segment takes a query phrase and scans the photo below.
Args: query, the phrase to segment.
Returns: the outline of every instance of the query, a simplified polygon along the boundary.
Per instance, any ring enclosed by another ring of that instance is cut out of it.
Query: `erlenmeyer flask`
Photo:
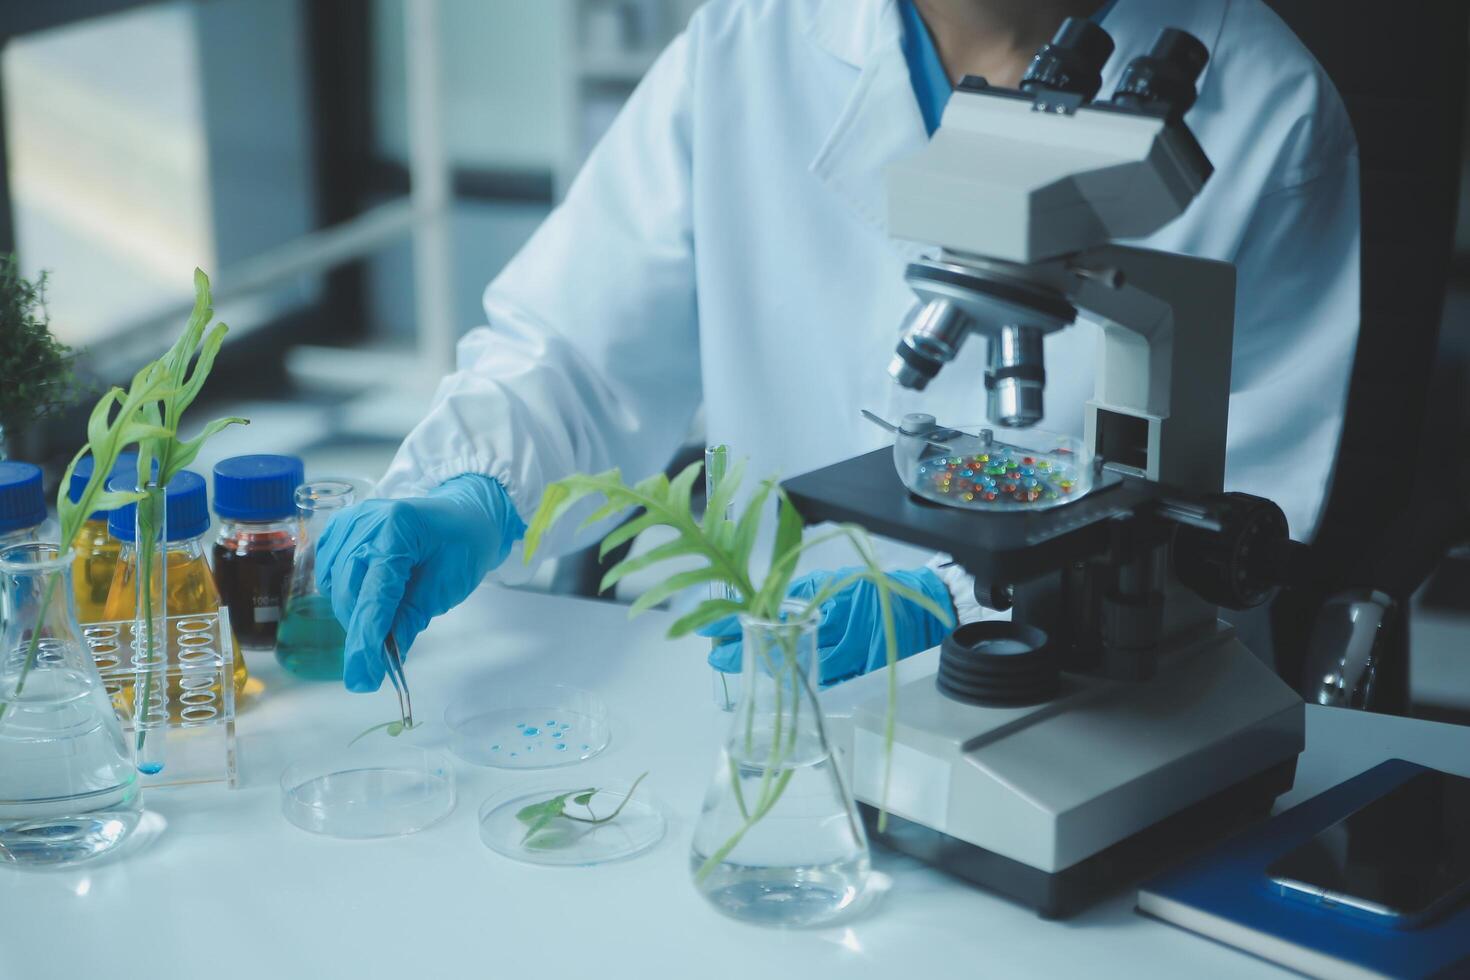
[[[355,487],[346,481],[327,480],[304,484],[295,492],[300,524],[285,612],[277,633],[276,658],[288,670],[299,677],[321,680],[340,680],[342,676],[345,633],[332,611],[330,600],[316,589],[315,554],[319,537],[334,514],[355,502]]]
[[[0,636],[0,864],[59,866],[85,860],[113,849],[135,829],[141,812],[141,795],[131,753],[116,713],[77,626],[70,572],[72,555],[53,544],[37,543],[14,546],[0,552],[0,573],[12,614]]]
[[[691,868],[697,889],[722,913],[746,921],[779,926],[814,926],[841,916],[861,896],[870,868],[867,840],[852,797],[838,769],[817,700],[817,619],[808,618],[778,622],[743,619],[743,674],[740,701],[696,828],[691,850]]]

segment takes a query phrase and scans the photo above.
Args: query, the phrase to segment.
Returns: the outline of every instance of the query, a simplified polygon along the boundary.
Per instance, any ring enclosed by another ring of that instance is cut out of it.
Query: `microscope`
[[[1147,872],[1269,812],[1276,797],[1290,788],[1305,737],[1301,699],[1218,618],[1219,608],[1244,609],[1264,603],[1301,568],[1303,547],[1290,540],[1282,510],[1266,499],[1223,492],[1234,319],[1235,268],[1226,263],[1114,243],[1152,233],[1182,214],[1212,174],[1212,165],[1184,122],[1209,52],[1187,32],[1164,29],[1150,51],[1129,63],[1110,101],[1093,101],[1114,42],[1096,23],[1072,18],[1036,55],[1018,89],[998,88],[972,76],[959,84],[929,145],[887,171],[889,233],[930,247],[905,273],[918,301],[889,370],[899,385],[921,391],[969,341],[989,344],[984,386],[989,423],[958,428],[916,413],[891,424],[895,445],[788,480],[783,487],[807,523],[852,522],[882,536],[947,553],[973,577],[980,604],[1012,616],[958,627],[940,647],[824,692],[832,735],[873,838],[1053,917],[1066,917]],[[1101,328],[1101,347],[1080,440],[1035,434],[1046,396],[1043,337],[1072,328],[1081,310]],[[898,693],[890,762],[886,723],[890,683]]]

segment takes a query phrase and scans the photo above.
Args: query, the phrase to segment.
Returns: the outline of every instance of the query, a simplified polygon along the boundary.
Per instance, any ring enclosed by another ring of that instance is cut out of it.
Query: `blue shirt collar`
[[[943,112],[952,93],[952,84],[946,73],[931,34],[912,0],[901,0],[900,7],[904,27],[902,45],[913,88],[928,134],[932,136],[939,127]],[[1100,22],[1112,9],[1118,0],[1107,0],[1091,19]]]

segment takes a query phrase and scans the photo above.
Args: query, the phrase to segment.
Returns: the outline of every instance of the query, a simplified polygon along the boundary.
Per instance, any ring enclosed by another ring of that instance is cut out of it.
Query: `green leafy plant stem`
[[[638,787],[649,773],[645,772],[637,777],[612,813],[604,817],[583,818],[564,812],[560,815],[566,819],[577,822],[595,825],[604,824],[616,820],[631,800]],[[587,797],[587,802],[583,804],[591,814],[590,801],[592,796],[599,792],[595,788],[581,791],[579,795]]]
[[[136,701],[137,735],[138,749],[143,748],[145,726],[154,692],[154,679],[161,661],[166,661],[167,651],[160,648],[156,631],[166,625],[166,581],[160,581],[157,590],[153,588],[154,560],[160,559],[166,576],[167,544],[161,538],[165,501],[165,488],[150,483],[146,485],[136,505],[136,529],[134,547],[136,556],[138,589],[136,615],[144,627],[145,670],[141,692]]]
[[[737,520],[725,513],[739,488],[745,465],[742,461],[733,464],[708,496],[703,521],[694,518],[690,496],[703,464],[694,462],[671,479],[660,473],[629,487],[616,469],[595,475],[576,475],[549,485],[526,533],[525,560],[531,561],[551,527],[583,499],[599,495],[604,502],[584,519],[584,529],[629,511],[634,515],[602,538],[601,556],[658,525],[674,529],[677,538],[618,562],[604,576],[600,587],[605,592],[627,575],[675,558],[702,557],[704,566],[676,572],[638,597],[629,611],[634,616],[693,586],[725,584],[725,594],[708,598],[671,624],[669,637],[681,637],[729,616],[742,614],[756,620],[778,622],[801,556],[821,543],[846,538],[862,563],[852,574],[830,582],[801,606],[793,621],[813,616],[841,591],[860,582],[870,582],[878,595],[888,667],[898,662],[892,600],[894,594],[921,607],[949,625],[952,614],[921,593],[892,581],[883,571],[865,531],[856,525],[840,525],[804,541],[802,518],[773,478],[759,483]],[[759,651],[777,682],[773,735],[753,807],[739,788],[738,771],[730,776],[745,824],[706,861],[700,876],[727,857],[744,835],[778,803],[795,770],[786,765],[797,744],[802,699],[809,698],[823,750],[830,753],[815,692],[804,676],[797,680],[796,639],[778,640],[782,664],[772,663],[768,651]],[[753,549],[765,506],[774,497],[779,505],[772,561],[759,584],[750,571]],[[890,779],[897,691],[895,671],[889,670],[885,737],[884,800]],[[752,692],[746,691],[744,755],[755,752],[755,705]],[[886,807],[880,807],[880,827],[886,824]],[[789,705],[784,698],[784,687],[794,692]]]
[[[94,407],[88,422],[88,443],[73,457],[63,475],[57,502],[60,531],[59,547],[64,554],[87,516],[95,510],[110,509],[136,501],[140,496],[136,492],[106,490],[105,482],[123,449],[155,431],[138,417],[144,402],[161,394],[166,381],[148,366],[139,372],[127,392],[115,387],[102,396]],[[22,694],[36,661],[43,632],[39,625],[30,636],[15,690],[17,698]],[[71,501],[68,491],[76,465],[89,454],[95,458],[93,471],[77,501]],[[63,579],[60,573],[49,575],[43,594],[41,616],[47,614],[56,598],[56,591]],[[0,703],[0,719],[4,716],[8,704]]]
[[[182,441],[177,436],[183,413],[201,392],[229,328],[221,322],[204,334],[214,316],[208,277],[198,268],[194,269],[195,303],[186,329],[164,357],[145,365],[135,374],[128,389],[112,388],[98,400],[87,422],[87,443],[76,453],[63,475],[57,499],[61,552],[65,555],[87,515],[97,510],[111,510],[129,503],[139,503],[139,535],[135,543],[139,567],[137,582],[143,610],[152,609],[153,549],[149,546],[162,522],[165,486],[197,457],[206,440],[231,424],[249,424],[245,418],[221,418],[206,424],[195,438]],[[123,449],[137,445],[139,479],[158,495],[152,505],[146,503],[146,492],[107,490],[105,485]],[[150,666],[144,674],[143,696],[136,700],[138,750],[142,751],[145,735],[144,720],[151,697],[156,666]],[[14,693],[21,694],[36,662],[43,630],[39,626],[31,635]],[[93,472],[77,501],[70,501],[69,486],[77,464],[89,454],[93,457]],[[150,665],[156,660],[154,615],[144,615],[144,630]],[[51,608],[61,575],[52,574],[43,594],[42,615]],[[149,480],[157,463],[157,481]],[[160,589],[160,604],[168,601]],[[6,705],[0,704],[1,719]]]
[[[408,731],[421,727],[420,723],[409,725],[401,720],[394,720],[373,726],[361,732],[348,742],[349,747],[353,745],[368,735],[380,731],[385,731],[388,736],[396,738]]]

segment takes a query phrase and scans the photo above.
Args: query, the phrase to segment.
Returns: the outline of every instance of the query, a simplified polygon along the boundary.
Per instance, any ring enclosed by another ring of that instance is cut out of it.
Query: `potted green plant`
[[[74,353],[52,335],[45,299],[47,277],[44,272],[32,282],[22,276],[15,255],[0,256],[0,461],[13,454],[24,431],[29,425],[74,402],[79,393],[79,387],[73,372]]]

